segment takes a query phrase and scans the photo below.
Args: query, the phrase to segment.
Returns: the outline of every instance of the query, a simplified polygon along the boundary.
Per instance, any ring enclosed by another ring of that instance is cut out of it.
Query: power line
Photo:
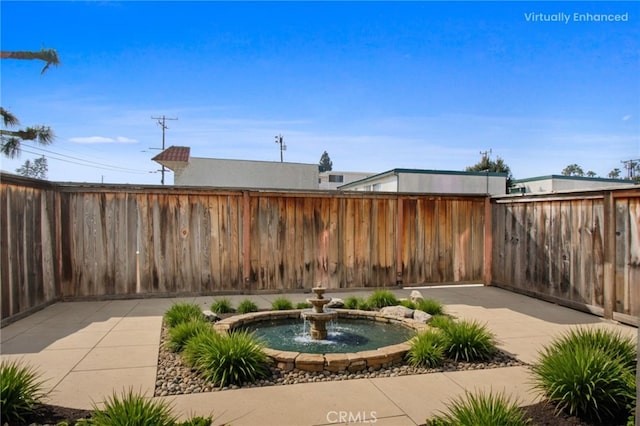
[[[76,161],[66,160],[49,155],[44,157],[54,160],[87,167],[90,167],[99,169],[113,171],[117,171],[122,173],[139,174],[146,174],[150,172],[136,170],[132,169],[127,169],[119,168],[115,166],[104,165],[100,166],[93,164],[84,164]],[[32,154],[37,155],[43,155],[43,154],[25,149],[21,149],[21,151]]]
[[[162,151],[166,150],[165,149],[165,130],[169,128],[166,125],[166,120],[178,120],[178,118],[168,118],[163,115],[160,117],[153,117],[152,115],[151,119],[153,119],[157,120],[157,124],[161,126],[162,130]],[[161,184],[164,185],[165,167],[166,166],[162,165],[161,172]],[[149,148],[152,149],[158,149],[156,148]]]
[[[125,168],[124,167],[114,166],[104,163],[97,162],[76,157],[48,150],[37,146],[29,145],[25,144],[27,147],[59,156],[69,158],[75,160],[81,161],[92,165],[96,165],[110,168],[111,169],[119,169],[123,171],[132,172],[136,173],[141,172],[137,169]],[[63,161],[65,160],[58,159],[56,160]],[[81,164],[75,162],[72,164]]]

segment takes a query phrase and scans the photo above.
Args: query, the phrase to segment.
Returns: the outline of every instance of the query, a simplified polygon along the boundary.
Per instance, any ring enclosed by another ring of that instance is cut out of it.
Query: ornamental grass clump
[[[427,426],[523,426],[531,424],[531,419],[527,418],[524,411],[520,408],[517,403],[503,393],[494,394],[492,393],[478,392],[476,393],[468,393],[463,397],[456,399],[447,404],[447,412],[433,418],[425,420]]]
[[[431,315],[440,315],[444,314],[444,308],[442,304],[438,301],[434,299],[425,299],[416,301],[416,309],[423,311]]]
[[[383,289],[379,289],[374,291],[368,298],[368,304],[372,307],[378,309],[388,306],[393,306],[398,305],[398,300],[394,294],[388,290]]]
[[[257,304],[249,299],[243,299],[239,304],[237,309],[238,313],[244,314],[246,313],[257,312],[258,308]]]
[[[103,426],[162,426],[173,425],[177,423],[177,418],[174,414],[170,404],[164,400],[154,400],[135,393],[130,389],[121,397],[115,394],[107,398],[102,409],[95,407],[90,419],[84,421],[84,424]]]
[[[228,298],[222,298],[220,299],[214,300],[210,307],[211,311],[218,314],[231,313],[235,312],[231,302]]]
[[[211,331],[211,327],[209,323],[204,322],[200,320],[195,320],[193,319],[187,322],[180,323],[174,327],[168,330],[168,339],[166,344],[168,349],[174,352],[181,352],[188,341],[189,340],[198,334]]]
[[[358,304],[361,299],[355,296],[350,296],[346,298],[345,298],[343,304],[344,302],[344,308],[347,309],[357,309],[358,305]]]
[[[24,417],[32,413],[40,403],[45,394],[43,390],[43,381],[40,374],[35,368],[20,361],[15,360],[11,361],[2,361],[0,364],[0,416],[1,424],[15,424],[24,422]]]
[[[411,346],[406,356],[407,361],[410,365],[418,367],[426,367],[431,368],[439,366],[443,362],[445,353],[444,349],[446,341],[442,333],[437,330],[429,330],[420,333],[413,338],[411,342]]]
[[[225,335],[214,337],[203,334],[196,336],[188,342],[185,348],[185,358],[200,374],[203,378],[222,388],[231,385],[241,385],[245,383],[251,383],[267,376],[270,372],[268,358],[263,349],[263,345],[255,339],[253,334],[245,330],[237,330]]]
[[[494,334],[489,331],[486,326],[473,321],[461,321],[452,323],[441,329],[445,337],[445,354],[455,361],[477,361],[490,359],[495,353],[497,349]]]
[[[275,299],[274,299],[272,303],[271,308],[273,310],[290,310],[294,309],[293,304],[288,298],[284,297],[279,297]]]
[[[632,408],[635,404],[636,380],[635,348],[631,340],[614,333],[603,330],[592,330],[585,329],[572,331],[554,341],[540,352],[539,359],[532,367],[534,386],[539,391],[560,410],[583,419],[608,424],[618,424],[632,416]]]
[[[446,315],[433,315],[431,319],[428,324],[432,327],[440,329],[443,329],[449,326],[454,322],[452,318],[450,316]]]
[[[166,324],[171,328],[181,323],[193,320],[206,321],[201,309],[198,305],[189,303],[176,303],[165,313],[164,318]]]
[[[308,309],[312,307],[312,304],[307,302],[300,302],[296,304],[295,308],[298,309]]]
[[[405,300],[401,300],[397,303],[401,306],[403,306],[410,309],[416,309],[416,305],[413,301],[406,299]]]

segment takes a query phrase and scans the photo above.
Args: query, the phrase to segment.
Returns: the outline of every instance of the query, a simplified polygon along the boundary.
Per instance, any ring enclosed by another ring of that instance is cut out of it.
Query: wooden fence
[[[331,289],[368,288],[423,284],[484,282],[497,285],[637,324],[640,308],[640,189],[577,193],[564,195],[488,198],[482,196],[370,193],[245,191],[147,186],[56,184],[2,174],[0,183],[1,315],[3,324],[53,301],[89,298],[164,295],[303,291],[319,284]]]
[[[210,294],[225,292],[279,292],[305,290],[317,285],[335,289],[386,287],[404,283],[463,283],[483,281],[486,197],[322,192],[279,192],[239,191],[185,188],[46,184],[4,175],[0,187],[4,213],[0,228],[2,240],[9,242],[9,249],[2,255],[2,319],[8,318],[55,300],[100,297],[123,297],[139,295]]]
[[[640,189],[602,191],[501,198],[492,200],[492,282],[501,286],[593,312],[605,316],[638,325],[640,314]]]

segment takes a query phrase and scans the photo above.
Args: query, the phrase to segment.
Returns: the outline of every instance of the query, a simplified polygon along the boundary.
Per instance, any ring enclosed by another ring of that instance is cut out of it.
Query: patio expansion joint
[[[126,317],[127,317],[138,303],[136,303],[133,307],[128,310],[119,320],[115,322],[99,340],[81,357],[60,379],[51,389],[53,391],[68,377],[70,373],[77,371],[92,371],[90,370],[75,370],[78,365],[95,349],[96,349],[98,344]],[[109,305],[107,304],[95,312],[99,312],[107,306]],[[95,371],[100,371],[98,370],[92,370]]]

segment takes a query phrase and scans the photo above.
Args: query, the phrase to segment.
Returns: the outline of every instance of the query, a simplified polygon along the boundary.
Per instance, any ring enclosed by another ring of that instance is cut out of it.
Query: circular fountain
[[[328,334],[327,327],[326,328],[327,322],[337,319],[338,315],[336,311],[325,311],[325,305],[331,301],[331,298],[324,298],[325,289],[321,287],[313,287],[312,292],[316,294],[316,298],[310,298],[306,301],[312,305],[311,309],[302,311],[301,315],[303,319],[309,322],[310,326],[310,337],[314,340],[325,340]]]
[[[256,333],[257,337],[266,343],[265,352],[278,368],[283,370],[326,371],[334,372],[343,371],[355,372],[370,369],[376,369],[402,361],[410,347],[409,340],[418,332],[426,330],[428,324],[409,318],[386,315],[380,312],[349,309],[325,309],[327,304],[333,300],[324,296],[326,289],[321,287],[312,288],[315,297],[307,299],[313,308],[301,310],[262,311],[233,316],[214,323],[214,328],[219,332],[224,333],[239,329],[245,329]]]

